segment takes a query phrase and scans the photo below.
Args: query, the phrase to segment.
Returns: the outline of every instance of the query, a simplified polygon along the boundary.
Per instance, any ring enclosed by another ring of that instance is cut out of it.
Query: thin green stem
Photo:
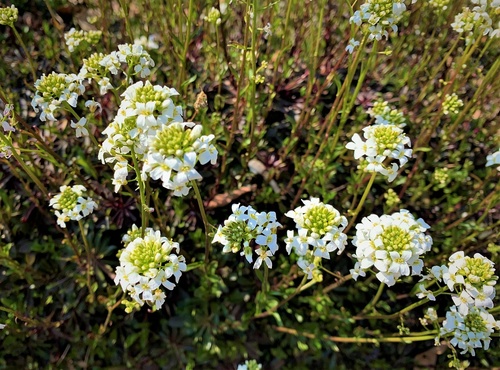
[[[38,178],[33,172],[26,164],[22,158],[17,152],[13,146],[11,141],[4,134],[0,129],[0,140],[7,146],[12,149],[11,151],[13,156],[20,165],[24,171],[38,187],[42,192],[44,196],[48,199],[49,197],[49,193],[45,187]]]
[[[142,179],[141,172],[137,158],[133,146],[131,149],[131,155],[133,163],[137,181],[139,186],[140,199],[141,219],[141,237],[144,237],[146,227],[147,229],[149,214],[148,209],[148,205],[146,201],[145,192],[145,187],[144,183]]]
[[[381,282],[377,291],[371,302],[369,302],[361,312],[361,313],[368,312],[374,308],[374,307],[381,297],[382,294],[385,286],[385,285],[386,284]]]
[[[210,222],[209,224],[208,220],[203,202],[200,191],[195,180],[192,180],[191,183],[194,190],[200,211],[201,216],[204,224],[205,232],[205,265],[208,265],[211,251],[211,246],[209,232]]]
[[[134,41],[134,37],[131,29],[129,20],[129,16],[128,12],[129,12],[127,5],[127,2],[126,2],[122,0],[118,0],[119,3],[121,8],[123,9],[124,15],[124,20],[126,29],[129,39],[129,40],[132,44]]]
[[[94,303],[94,293],[92,289],[91,278],[91,271],[92,267],[91,260],[92,262],[91,254],[91,250],[86,234],[84,226],[82,220],[78,220],[78,223],[80,231],[81,237],[83,241],[87,257],[86,269],[87,281],[87,285],[89,292],[90,299],[90,303]]]
[[[357,207],[352,216],[351,220],[346,228],[343,232],[346,233],[353,225],[360,211],[364,204],[373,184],[376,177],[377,172],[373,172],[370,179],[368,184],[367,185],[360,201]]]
[[[37,79],[36,71],[34,65],[33,61],[30,54],[29,53],[27,48],[22,39],[15,26],[11,26],[12,29],[27,58],[29,63],[33,81],[36,81]]]
[[[184,81],[187,69],[187,63],[188,57],[187,59],[188,52],[191,36],[191,29],[192,21],[191,16],[193,11],[193,7],[194,3],[193,0],[189,0],[188,11],[186,26],[186,33],[183,47],[182,62],[182,67],[179,75],[178,86],[180,90]]]

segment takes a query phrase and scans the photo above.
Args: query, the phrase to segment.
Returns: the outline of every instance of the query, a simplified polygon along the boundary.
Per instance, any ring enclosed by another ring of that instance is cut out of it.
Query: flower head
[[[18,9],[13,5],[10,6],[12,7],[4,7],[0,8],[0,24],[5,25],[12,27],[13,27],[18,18]]]
[[[358,261],[355,268],[356,275],[360,275],[359,270],[366,270],[374,266],[378,271],[377,277],[380,281],[390,286],[394,285],[401,276],[420,275],[424,263],[419,257],[431,249],[432,238],[423,233],[430,227],[422,219],[416,220],[406,209],[391,215],[384,215],[380,217],[373,215],[364,218],[356,227],[356,235],[353,240],[353,244],[357,247],[355,257]]]
[[[227,220],[224,221],[224,226],[219,225],[218,229],[214,236],[212,243],[216,242],[223,245],[223,253],[239,253],[246,258],[249,263],[253,263],[253,253],[255,252],[258,256],[253,267],[258,270],[263,261],[269,268],[273,267],[270,257],[274,255],[278,249],[276,232],[278,227],[281,226],[276,220],[276,214],[273,212],[258,212],[250,206],[240,206],[240,204],[232,204],[232,213]],[[258,246],[254,249],[254,244]]]
[[[57,217],[57,222],[60,227],[65,228],[67,221],[72,220],[77,221],[87,216],[97,208],[97,204],[90,198],[85,196],[86,188],[81,185],[75,185],[71,187],[64,185],[60,187],[60,193],[55,195],[50,201],[49,204],[55,210],[55,214]]]
[[[303,201],[304,205],[288,212],[284,215],[293,219],[296,225],[297,234],[293,231],[287,231],[286,248],[289,254],[293,250],[299,257],[299,266],[303,268],[308,277],[312,276],[309,270],[311,269],[311,263],[315,263],[316,256],[318,263],[321,258],[330,259],[330,253],[335,252],[338,254],[342,253],[347,242],[347,236],[342,232],[347,225],[347,219],[338,212],[333,206],[320,202],[318,197]]]
[[[136,236],[139,230],[135,227],[127,233],[126,244],[120,255],[120,265],[116,270],[115,283],[121,286],[124,291],[128,293],[137,305],[142,306],[145,302],[156,310],[160,308],[165,301],[165,293],[161,290],[161,286],[172,290],[187,267],[183,256],[179,256],[179,244],[161,236],[160,232],[149,228],[145,230],[144,237]],[[175,280],[175,284],[169,280],[172,276]]]

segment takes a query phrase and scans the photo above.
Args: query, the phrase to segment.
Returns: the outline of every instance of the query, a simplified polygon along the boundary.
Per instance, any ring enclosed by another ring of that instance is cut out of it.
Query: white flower
[[[269,257],[273,255],[272,254],[270,250],[267,250],[263,248],[258,248],[254,251],[258,254],[259,257],[256,260],[254,264],[253,268],[256,269],[260,268],[262,262],[265,262],[268,268],[272,268],[272,263]]]
[[[71,121],[71,127],[75,129],[76,129],[76,137],[78,138],[84,136],[88,136],[89,134],[87,129],[85,126],[87,121],[85,117],[82,117],[79,121],[75,123],[76,122]]]
[[[351,54],[353,53],[355,47],[357,47],[360,43],[353,38],[351,39],[350,40],[348,46],[344,49]]]

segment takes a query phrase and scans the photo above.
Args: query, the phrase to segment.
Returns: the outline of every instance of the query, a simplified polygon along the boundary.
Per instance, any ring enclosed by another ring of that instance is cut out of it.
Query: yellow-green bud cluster
[[[392,189],[388,189],[388,190],[384,195],[385,200],[386,198],[386,205],[391,208],[401,202],[396,192]]]
[[[436,183],[441,185],[445,185],[448,181],[449,177],[448,168],[444,167],[445,168],[439,168],[435,169],[435,171],[433,175],[433,178]]]
[[[454,94],[447,94],[442,104],[443,109],[443,113],[446,115],[459,113],[459,107],[460,109],[463,105],[463,100],[459,99],[456,93],[452,93]]]
[[[18,9],[13,5],[10,6],[12,7],[6,7],[0,8],[0,24],[8,26],[13,27],[18,18]]]
[[[218,25],[221,23],[220,13],[219,10],[213,7],[209,10],[208,14],[205,19],[210,23],[212,23]]]
[[[447,9],[449,4],[450,4],[451,0],[428,0],[428,2],[424,3],[431,7],[433,12],[437,14],[441,14],[442,13]]]
[[[102,31],[95,31],[93,30],[89,31],[77,30],[73,27],[71,30],[64,34],[64,37],[67,45],[70,52],[78,51],[79,50],[83,50],[98,43],[102,36]]]

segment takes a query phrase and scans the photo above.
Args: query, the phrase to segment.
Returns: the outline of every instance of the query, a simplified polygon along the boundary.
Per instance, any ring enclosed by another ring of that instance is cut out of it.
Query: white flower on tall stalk
[[[72,107],[76,107],[78,97],[84,93],[85,89],[82,78],[78,75],[72,74],[58,74],[53,72],[48,75],[42,75],[42,77],[35,82],[36,93],[32,100],[31,104],[33,108],[37,113],[41,110],[40,120],[44,121],[48,120],[55,121],[54,113],[65,101]]]
[[[253,263],[253,251],[258,255],[253,268],[258,269],[263,261],[270,269],[272,266],[271,258],[279,248],[276,235],[277,229],[281,224],[277,222],[275,212],[258,212],[250,206],[240,206],[240,204],[232,204],[232,214],[224,221],[224,225],[219,225],[213,239],[212,243],[219,243],[223,245],[222,253],[238,253],[246,258],[249,263]],[[258,247],[254,248],[255,243]]]
[[[120,263],[116,270],[116,275],[114,280],[116,285],[121,285],[123,291],[128,293],[137,306],[142,306],[145,302],[156,310],[160,309],[165,301],[166,296],[161,287],[172,290],[178,282],[182,274],[187,268],[184,257],[179,255],[179,244],[170,240],[151,228],[146,228],[144,237],[140,237],[141,231],[135,226],[123,237],[126,244],[119,257]],[[175,283],[167,279],[175,278]]]
[[[365,171],[372,172],[378,172],[387,177],[388,181],[392,182],[396,177],[400,166],[404,165],[412,155],[411,144],[410,140],[405,134],[401,127],[404,126],[404,119],[399,111],[390,109],[385,105],[380,106],[374,105],[374,108],[368,112],[377,119],[373,125],[363,128],[363,135],[365,142],[358,134],[354,134],[351,142],[346,144],[346,148],[354,151],[354,158],[358,159],[362,157],[366,158],[366,163]],[[389,159],[394,159],[399,161],[399,166],[395,163],[387,163]]]
[[[378,216],[373,214],[362,219],[361,223],[356,225],[356,235],[352,241],[356,249],[356,254],[352,256],[358,259],[351,273],[357,277],[361,275],[360,271],[365,271],[373,267],[379,271],[376,275],[378,280],[390,286],[394,285],[401,276],[421,275],[423,262],[420,258],[423,254],[429,251],[432,245],[432,238],[424,233],[430,227],[421,219],[416,220],[406,209],[391,215]]]
[[[49,204],[55,210],[55,214],[57,217],[57,222],[60,227],[65,228],[68,221],[73,220],[78,221],[92,213],[97,208],[97,204],[89,197],[85,197],[86,188],[81,185],[75,185],[71,187],[64,185],[60,187],[60,193],[51,198]]]
[[[462,12],[456,15],[454,21],[451,25],[452,29],[458,33],[464,34],[466,43],[469,44],[475,40],[475,38],[481,34],[484,36],[490,34],[490,37],[494,37],[496,33],[492,27],[492,20],[490,14],[495,14],[496,10],[493,5],[490,9],[487,3],[484,2],[470,9],[469,7],[463,7]]]
[[[310,279],[312,276],[311,271],[311,263],[317,268],[321,258],[330,259],[330,253],[335,252],[340,255],[345,248],[347,241],[347,236],[343,232],[347,224],[347,219],[338,212],[333,206],[320,202],[318,198],[312,198],[309,200],[303,200],[304,205],[288,212],[284,215],[293,219],[296,225],[297,234],[293,231],[287,231],[286,246],[286,250],[290,254],[292,250],[299,256],[298,264]]]
[[[483,308],[475,307],[471,307],[468,313],[462,313],[453,305],[446,315],[446,319],[444,320],[440,331],[440,335],[446,337],[452,337],[450,343],[454,346],[462,350],[461,354],[471,353],[472,356],[475,356],[475,348],[483,348],[488,351],[491,340],[491,335],[495,330],[500,330],[500,321],[495,321],[494,317]]]

